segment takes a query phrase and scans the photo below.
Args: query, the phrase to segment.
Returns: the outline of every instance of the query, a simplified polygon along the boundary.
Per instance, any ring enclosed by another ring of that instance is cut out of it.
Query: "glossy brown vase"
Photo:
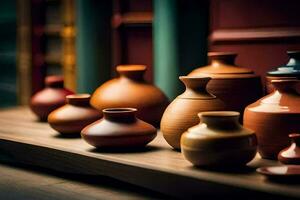
[[[281,163],[288,164],[295,164],[300,165],[300,134],[298,133],[292,133],[294,134],[290,134],[289,136],[291,140],[292,141],[290,146],[282,150],[278,155],[278,159]]]
[[[226,104],[226,110],[232,110],[240,112],[243,117],[244,108],[251,103],[259,99],[262,95],[262,87],[261,80],[259,76],[255,75],[253,71],[245,68],[239,67],[234,64],[237,53],[212,52],[208,54],[211,65],[201,67],[192,71],[188,76],[208,76],[212,78],[207,87],[207,90],[218,97],[220,99]],[[241,121],[242,123],[242,116]]]
[[[196,166],[213,167],[218,167],[239,166],[244,165],[250,161],[255,157],[257,150],[257,140],[254,131],[244,128],[239,124],[239,113],[230,111],[221,111],[217,112],[203,112],[198,114],[201,122],[197,125],[188,129],[181,137],[181,149],[185,158]]]
[[[157,134],[157,130],[151,125],[135,117],[137,110],[133,108],[109,108],[103,110],[103,118],[84,128],[81,133],[83,139],[88,143],[93,146],[100,148],[117,148],[136,147],[140,147],[144,146],[154,139]]]
[[[80,135],[81,130],[86,126],[98,120],[102,117],[102,113],[94,108],[90,106],[90,94],[76,94],[74,95],[67,95],[66,100],[67,104],[55,110],[49,114],[48,118],[48,122],[53,129],[64,135],[72,135],[76,134]]]
[[[264,97],[252,104],[246,107],[244,115],[244,126],[255,131],[257,135],[258,139],[258,150],[260,154],[263,158],[272,159],[277,159],[278,152],[289,145],[289,140],[288,135],[291,133],[296,132],[300,130],[300,96],[295,89],[296,85],[300,81],[296,80],[275,80],[271,82],[276,90],[274,92]]]
[[[272,80],[287,80],[300,79],[300,51],[288,51],[287,53],[290,58],[287,64],[283,65],[272,71],[267,72],[266,81],[266,90],[268,94],[273,92],[274,90],[274,88],[272,84],[271,83]],[[300,86],[298,86],[297,89],[298,92],[300,92]]]
[[[31,99],[30,106],[31,110],[43,121],[47,121],[47,118],[50,113],[51,112],[56,109],[64,105],[65,103],[65,98],[67,95],[74,94],[73,92],[65,88],[64,87],[64,81],[62,77],[60,76],[50,76],[46,77],[45,82],[46,87],[42,90],[33,95]]]
[[[176,149],[180,149],[180,138],[183,132],[192,126],[198,124],[199,120],[197,115],[199,112],[208,111],[225,110],[225,104],[215,96],[211,94],[206,91],[206,86],[211,78],[207,77],[192,77],[182,76],[178,78],[185,84],[186,89],[184,93],[180,95],[169,105],[165,111],[161,121],[161,131],[165,139],[172,147]]]
[[[161,90],[154,86],[146,82],[143,77],[146,70],[146,66],[140,65],[127,65],[123,66],[118,66],[117,70],[121,77],[108,81],[99,87],[93,94],[91,100],[91,104],[96,108],[101,111],[106,108],[131,107],[138,109],[137,113],[137,117],[153,125],[158,126],[160,122],[164,110],[168,104],[168,100]]]

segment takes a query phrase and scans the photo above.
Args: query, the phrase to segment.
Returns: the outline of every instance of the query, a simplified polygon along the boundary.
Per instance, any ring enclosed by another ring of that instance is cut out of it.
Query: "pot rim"
[[[147,67],[146,65],[138,64],[129,64],[127,65],[119,65],[116,67],[117,71],[121,72],[124,71],[144,71],[148,68]]]
[[[206,112],[201,112],[197,115],[200,117],[236,117],[240,116],[240,113],[236,111],[204,111]]]
[[[107,108],[102,110],[103,113],[128,113],[137,112],[137,109],[135,108],[125,107],[121,107],[119,108]]]

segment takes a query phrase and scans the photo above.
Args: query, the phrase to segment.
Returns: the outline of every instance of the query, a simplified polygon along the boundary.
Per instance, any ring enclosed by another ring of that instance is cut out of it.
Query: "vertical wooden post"
[[[77,66],[77,91],[81,93],[91,93],[103,82],[110,78],[111,60],[111,26],[112,4],[112,0],[76,0],[76,17],[77,25],[76,44]]]
[[[208,25],[209,1],[207,0],[202,1],[196,0],[154,0],[154,24],[153,28],[154,46],[154,76],[155,84],[161,88],[171,99],[177,96],[182,88],[182,85],[178,79],[178,76],[187,74],[194,68],[205,65],[207,60],[207,47]]]
[[[180,83],[178,77],[180,74],[179,61],[178,46],[177,23],[177,0],[154,0],[154,20],[153,24],[154,52],[154,80],[155,84],[163,90],[170,99],[175,98],[179,91]]]

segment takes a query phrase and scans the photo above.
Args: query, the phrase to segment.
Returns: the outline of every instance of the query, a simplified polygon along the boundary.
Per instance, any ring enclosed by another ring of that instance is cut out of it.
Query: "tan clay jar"
[[[221,111],[217,112],[203,112],[198,114],[201,122],[197,125],[188,129],[181,137],[181,149],[185,158],[196,166],[215,167],[223,167],[244,165],[250,161],[255,157],[257,150],[257,140],[254,131],[242,127],[239,123],[239,113],[230,111]]]
[[[91,100],[91,104],[97,109],[101,111],[106,108],[131,107],[138,109],[137,113],[137,117],[153,125],[158,126],[160,122],[163,113],[165,109],[169,102],[167,98],[160,89],[146,82],[143,77],[146,70],[146,66],[140,65],[124,65],[120,66],[117,66],[117,71],[120,75],[120,77],[108,81],[99,87],[93,94]]]
[[[48,117],[48,122],[53,129],[64,135],[72,135],[76,134],[80,135],[81,130],[86,126],[98,120],[102,117],[102,113],[94,108],[91,107],[89,102],[90,100],[90,94],[76,94],[74,95],[68,95],[66,98],[66,102],[67,104],[57,109],[50,113]]]
[[[100,148],[115,148],[136,147],[140,147],[144,146],[154,139],[157,134],[157,130],[151,125],[135,117],[137,109],[133,108],[108,108],[103,110],[103,118],[84,128],[81,133],[82,138],[88,143],[93,146]]]
[[[252,104],[246,107],[244,115],[244,126],[255,131],[257,135],[258,141],[258,150],[262,158],[273,159],[277,159],[278,152],[289,145],[289,134],[300,130],[300,96],[295,89],[298,82],[300,82],[299,80],[273,80],[272,83],[275,89],[274,92],[264,97]]]
[[[34,113],[43,121],[47,121],[47,118],[50,113],[54,110],[64,105],[65,103],[65,98],[67,95],[74,94],[73,92],[65,88],[64,87],[64,81],[63,77],[59,76],[50,76],[46,77],[45,82],[46,87],[42,90],[33,95],[30,102],[30,107],[33,112]]]
[[[208,76],[212,78],[207,87],[207,90],[218,97],[220,99],[227,105],[226,110],[232,110],[240,112],[242,117],[245,107],[258,99],[262,96],[262,87],[261,80],[259,76],[255,75],[253,71],[245,68],[239,67],[234,64],[237,53],[213,52],[209,52],[208,56],[211,63],[210,65],[201,67],[196,69],[191,72],[188,76]]]
[[[211,94],[206,91],[206,86],[211,78],[207,77],[192,77],[182,76],[178,78],[184,83],[186,88],[185,92],[180,95],[169,105],[165,111],[161,121],[161,131],[165,139],[172,147],[176,149],[180,149],[180,138],[183,132],[192,126],[196,125],[199,121],[197,114],[203,111],[208,111],[225,110],[225,104],[215,96]]]

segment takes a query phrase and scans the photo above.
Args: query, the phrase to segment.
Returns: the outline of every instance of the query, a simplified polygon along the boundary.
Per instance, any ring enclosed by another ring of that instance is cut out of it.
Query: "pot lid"
[[[272,71],[267,72],[268,75],[271,76],[282,76],[293,77],[295,76],[300,77],[300,51],[288,51],[287,54],[288,54],[290,58],[287,64],[279,67],[276,69]]]
[[[189,75],[205,74],[224,75],[247,74],[251,74],[255,73],[251,70],[246,68],[240,67],[239,67],[234,64],[237,53],[225,52],[210,52],[208,53],[208,57],[209,59],[211,64],[203,67],[200,67],[192,71]]]

